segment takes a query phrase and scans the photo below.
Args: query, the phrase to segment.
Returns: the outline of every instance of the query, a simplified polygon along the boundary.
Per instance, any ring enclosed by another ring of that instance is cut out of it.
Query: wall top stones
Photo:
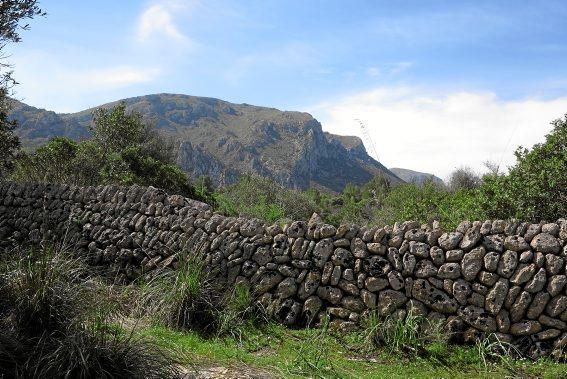
[[[442,231],[438,223],[423,225],[410,220],[383,227],[336,226],[325,224],[316,214],[308,221],[293,221],[283,226],[266,224],[257,219],[224,216],[216,213],[206,204],[177,195],[170,195],[156,188],[135,186],[127,187],[114,186],[80,187],[63,185],[0,183],[0,244],[7,244],[9,240],[39,241],[44,238],[57,239],[64,238],[87,253],[94,263],[109,265],[125,281],[166,268],[175,268],[180,254],[186,252],[202,257],[210,271],[227,283],[246,283],[276,319],[287,325],[306,325],[316,323],[325,316],[330,316],[333,328],[351,329],[371,311],[385,317],[403,317],[409,311],[434,321],[442,321],[454,341],[472,341],[480,336],[495,333],[503,340],[526,347],[526,353],[535,356],[546,354],[562,355],[567,345],[567,221],[563,219],[550,223],[529,223],[511,220],[464,221],[453,231]]]

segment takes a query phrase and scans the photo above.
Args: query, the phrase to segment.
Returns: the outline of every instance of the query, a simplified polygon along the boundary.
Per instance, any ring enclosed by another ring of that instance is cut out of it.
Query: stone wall
[[[502,339],[528,348],[532,354],[558,353],[567,346],[567,222],[531,224],[512,221],[463,222],[455,231],[444,232],[436,225],[421,225],[410,221],[384,227],[333,226],[325,224],[315,215],[309,222],[295,221],[284,226],[266,225],[256,219],[227,217],[214,213],[208,205],[150,187],[73,187],[62,185],[0,183],[0,242],[11,239],[38,242],[45,237],[64,240],[88,253],[95,263],[111,265],[123,281],[167,267],[175,268],[181,252],[202,256],[210,270],[227,283],[248,282],[258,297],[283,324],[300,326],[315,323],[324,314],[329,314],[334,327],[345,329],[354,327],[368,310],[400,318],[410,310],[431,320],[445,321],[455,340],[470,340],[494,332]]]

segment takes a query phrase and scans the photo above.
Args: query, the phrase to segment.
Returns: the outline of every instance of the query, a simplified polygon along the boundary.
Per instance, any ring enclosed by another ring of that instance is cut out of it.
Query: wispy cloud
[[[414,66],[414,62],[404,61],[403,62],[399,62],[392,65],[389,70],[392,75],[396,75],[404,72],[408,70]]]
[[[390,167],[402,167],[436,174],[444,178],[459,166],[469,166],[478,171],[484,171],[484,161],[493,161],[504,169],[516,162],[513,153],[519,144],[530,148],[534,143],[542,141],[551,128],[549,122],[562,116],[567,108],[567,96],[550,100],[530,99],[503,101],[492,92],[462,92],[440,93],[409,87],[388,87],[346,96],[311,107],[307,109],[322,122],[324,129],[337,134],[363,135],[355,119],[359,119],[364,122],[377,149],[380,161]]]
[[[119,66],[117,67],[99,68],[82,71],[71,72],[67,74],[67,79],[72,80],[75,85],[87,87],[93,89],[112,89],[152,81],[160,74],[160,70],[155,68],[150,68],[131,66]]]
[[[141,85],[152,85],[162,74],[162,70],[155,65],[125,64],[116,63],[107,65],[93,64],[88,66],[76,64],[72,65],[67,62],[62,62],[60,57],[50,52],[36,51],[25,54],[20,54],[15,61],[18,68],[18,79],[20,84],[17,88],[17,96],[26,96],[21,99],[31,105],[38,106],[57,111],[77,111],[99,103],[107,102],[125,94],[137,94]],[[50,75],[45,75],[46,71]]]
[[[188,39],[179,29],[175,22],[174,23],[173,11],[178,10],[182,7],[178,4],[170,2],[162,2],[150,6],[143,11],[138,20],[138,39],[141,41],[146,41],[156,36],[161,37],[167,37],[177,41],[187,41]]]

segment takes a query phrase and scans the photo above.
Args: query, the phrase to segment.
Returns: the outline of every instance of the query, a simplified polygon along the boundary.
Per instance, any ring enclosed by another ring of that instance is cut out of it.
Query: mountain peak
[[[268,177],[285,186],[303,189],[312,186],[337,192],[342,190],[347,183],[362,184],[379,174],[386,175],[394,184],[402,181],[385,167],[368,155],[360,138],[349,136],[339,136],[324,132],[320,123],[308,113],[282,110],[245,104],[236,104],[213,98],[163,93],[135,97],[124,99],[128,110],[139,112],[163,133],[177,141],[178,152],[177,161],[182,168],[194,177],[208,175],[218,184],[227,184],[235,181],[243,173],[255,173]],[[34,147],[43,143],[49,138],[60,135],[76,139],[88,138],[93,108],[70,114],[59,114],[31,107],[21,103],[11,112],[11,117],[19,122],[21,127],[17,130],[25,146]],[[108,108],[116,105],[119,101],[101,105]]]

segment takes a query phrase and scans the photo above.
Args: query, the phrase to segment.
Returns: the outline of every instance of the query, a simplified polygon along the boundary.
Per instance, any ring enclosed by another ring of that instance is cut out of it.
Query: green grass
[[[490,361],[485,363],[475,346],[450,346],[440,342],[436,342],[426,346],[427,357],[417,356],[408,357],[383,348],[373,348],[360,333],[339,335],[320,329],[291,330],[281,326],[269,323],[259,328],[249,327],[241,342],[229,337],[223,338],[205,339],[192,332],[179,332],[163,327],[148,327],[139,332],[144,336],[155,338],[160,345],[178,352],[185,364],[199,366],[215,365],[236,366],[249,366],[265,369],[278,377],[291,378],[311,377],[316,378],[476,378],[525,377],[567,378],[567,365],[547,360],[541,360],[536,362],[524,361]]]

